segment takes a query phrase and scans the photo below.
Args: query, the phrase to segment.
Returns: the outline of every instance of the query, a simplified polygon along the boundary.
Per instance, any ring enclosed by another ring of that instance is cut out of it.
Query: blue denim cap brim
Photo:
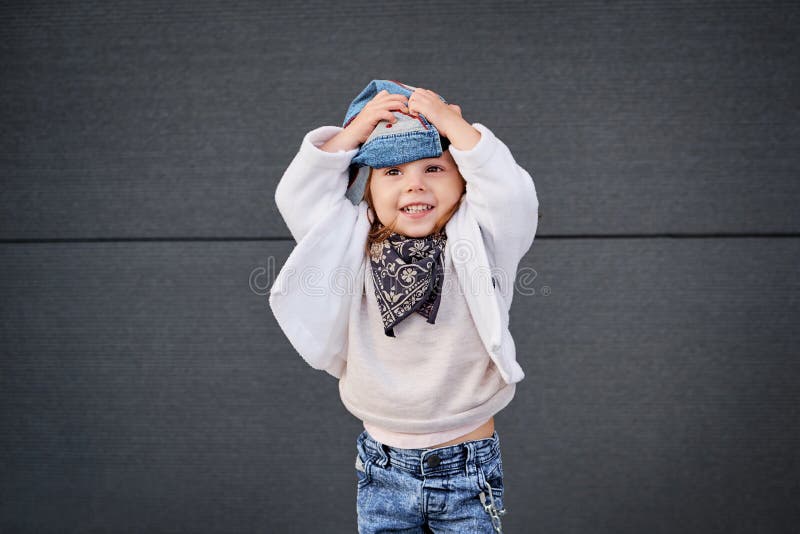
[[[430,130],[409,132],[378,137],[364,144],[356,155],[351,161],[351,164],[380,168],[399,165],[420,159],[438,157],[442,155],[441,139],[437,130],[431,128]]]

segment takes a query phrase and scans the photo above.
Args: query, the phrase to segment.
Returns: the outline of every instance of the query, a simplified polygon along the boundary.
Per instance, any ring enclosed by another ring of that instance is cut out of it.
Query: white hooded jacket
[[[345,195],[348,184],[348,168],[358,149],[333,153],[318,148],[343,129],[335,126],[323,126],[306,133],[298,152],[284,173],[276,189],[275,198],[278,209],[297,244],[281,269],[270,290],[269,303],[278,323],[293,346],[311,367],[340,378],[346,364],[349,308],[361,302],[367,262],[365,247],[370,225],[366,200],[354,205]],[[517,164],[507,146],[482,124],[472,123],[482,137],[471,150],[460,150],[451,145],[449,150],[467,184],[460,206],[445,226],[460,290],[464,295],[481,339],[504,380],[510,384],[524,379],[524,372],[516,360],[515,345],[508,327],[518,263],[532,246],[538,222],[538,197],[530,174]]]

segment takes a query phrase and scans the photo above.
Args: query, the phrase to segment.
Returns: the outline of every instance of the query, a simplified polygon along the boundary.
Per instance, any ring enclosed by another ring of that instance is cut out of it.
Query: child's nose
[[[425,184],[424,175],[420,173],[414,172],[409,172],[408,174],[407,185],[409,189],[415,189],[424,188]]]

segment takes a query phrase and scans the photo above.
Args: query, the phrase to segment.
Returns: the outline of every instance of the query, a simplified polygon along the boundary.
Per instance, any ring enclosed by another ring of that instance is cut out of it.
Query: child
[[[322,126],[306,134],[299,151],[280,180],[275,195],[278,208],[297,244],[271,287],[270,304],[277,321],[298,353],[313,367],[338,378],[342,404],[365,425],[356,442],[357,508],[359,533],[396,529],[406,532],[500,532],[504,495],[500,444],[493,417],[513,399],[517,382],[524,378],[508,327],[517,264],[532,245],[537,226],[538,200],[531,176],[516,163],[508,148],[485,125],[465,122],[459,108],[432,91],[389,80],[374,80],[351,102],[342,127]]]

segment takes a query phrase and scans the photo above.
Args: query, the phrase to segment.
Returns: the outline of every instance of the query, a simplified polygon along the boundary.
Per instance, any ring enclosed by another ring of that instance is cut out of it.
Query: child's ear
[[[371,207],[369,207],[367,211],[368,221],[369,219],[370,224],[374,224],[374,213]]]

